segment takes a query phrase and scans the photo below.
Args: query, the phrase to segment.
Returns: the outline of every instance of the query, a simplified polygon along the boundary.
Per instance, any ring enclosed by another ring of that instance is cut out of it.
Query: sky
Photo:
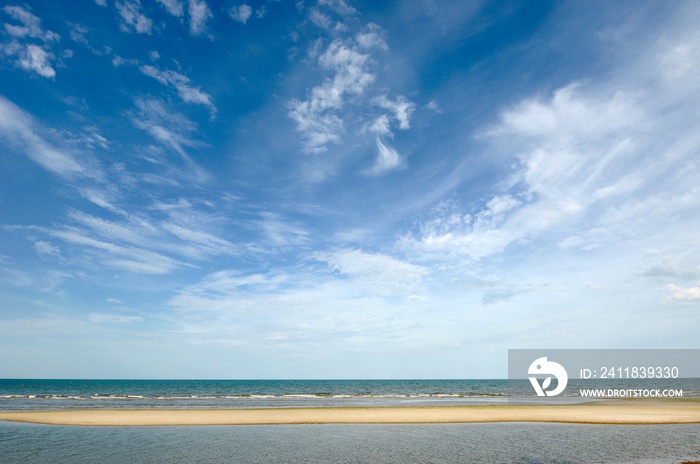
[[[0,3],[0,378],[505,378],[508,348],[700,348],[700,48],[700,4],[695,1],[561,1],[139,0],[17,1]]]

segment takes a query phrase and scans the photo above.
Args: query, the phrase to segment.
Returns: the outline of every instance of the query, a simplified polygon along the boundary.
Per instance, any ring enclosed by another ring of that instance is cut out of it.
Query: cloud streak
[[[78,157],[69,150],[58,148],[40,135],[43,131],[33,118],[12,102],[0,95],[0,136],[10,145],[47,170],[64,178],[85,177],[92,177],[95,172],[79,161]]]
[[[216,116],[217,110],[212,101],[211,96],[199,88],[192,85],[190,78],[182,74],[168,70],[162,71],[155,67],[150,65],[140,65],[139,70],[145,75],[151,77],[163,85],[175,88],[180,98],[186,103],[206,106],[209,110],[212,118]]]

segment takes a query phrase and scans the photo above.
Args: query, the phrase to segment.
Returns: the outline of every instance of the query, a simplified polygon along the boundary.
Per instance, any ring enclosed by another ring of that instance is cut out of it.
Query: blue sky
[[[73,2],[3,2],[0,16],[0,377],[216,378],[505,378],[508,348],[699,348],[700,304],[700,111],[700,5],[696,2],[559,2],[343,1],[84,0]]]

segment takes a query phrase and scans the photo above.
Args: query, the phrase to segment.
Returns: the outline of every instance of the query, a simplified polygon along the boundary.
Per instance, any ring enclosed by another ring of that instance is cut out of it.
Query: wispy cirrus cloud
[[[504,104],[495,123],[474,131],[472,140],[485,157],[494,158],[501,177],[477,198],[459,195],[462,187],[452,189],[453,197],[439,201],[426,216],[398,238],[397,247],[413,262],[431,267],[447,281],[457,282],[470,274],[491,279],[490,288],[470,290],[481,295],[476,304],[512,309],[511,315],[523,308],[539,311],[538,301],[547,301],[566,308],[578,306],[571,301],[633,301],[641,295],[638,307],[665,305],[669,310],[696,302],[697,259],[692,234],[699,226],[700,190],[695,179],[700,173],[694,160],[700,149],[700,139],[693,124],[688,123],[692,106],[700,103],[697,80],[691,78],[700,58],[700,42],[693,26],[676,28],[672,38],[667,34],[644,49],[625,50],[627,59],[604,78],[579,81]],[[378,134],[386,130],[386,120],[375,127]],[[477,161],[465,163],[466,169],[479,169]],[[510,300],[517,300],[516,311]],[[649,277],[657,283],[650,286]]]
[[[184,147],[193,147],[199,145],[191,136],[197,130],[197,125],[185,116],[172,110],[159,100],[144,98],[137,98],[133,101],[138,111],[132,113],[132,121],[139,128],[147,131],[157,140],[173,149],[184,159],[190,162],[192,161],[185,151]]]
[[[88,315],[88,321],[99,324],[129,324],[141,322],[145,319],[141,316],[137,315],[127,315],[111,313],[99,312],[93,312]]]
[[[220,236],[218,225],[227,220],[206,206],[199,207],[185,200],[165,210],[158,205],[127,211],[122,208],[112,207],[113,217],[96,216],[77,209],[70,210],[64,219],[51,228],[34,226],[14,226],[7,230],[26,233],[34,242],[35,251],[48,259],[67,260],[88,269],[107,268],[138,274],[164,275],[195,266],[216,257],[238,255],[242,252],[239,246]]]
[[[277,348],[300,349],[332,339],[337,343],[351,343],[356,349],[363,350],[375,344],[395,344],[410,343],[414,336],[418,322],[414,309],[425,307],[426,301],[422,294],[422,282],[427,270],[386,255],[355,250],[338,250],[317,253],[297,265],[293,271],[281,268],[259,273],[242,272],[234,269],[223,270],[207,275],[199,282],[184,288],[168,302],[181,317],[183,335],[197,338],[202,334],[248,346],[273,346]]]
[[[678,88],[666,85],[663,67],[645,67],[645,75],[595,86],[575,83],[556,90],[547,98],[527,99],[502,112],[499,124],[479,134],[499,147],[517,152],[515,168],[507,181],[502,184],[503,191],[477,207],[476,212],[452,211],[449,216],[440,215],[423,223],[417,237],[405,237],[405,242],[433,252],[465,256],[478,259],[502,253],[511,245],[534,240],[546,235],[570,232],[559,240],[563,247],[592,247],[597,242],[636,235],[627,222],[634,213],[636,222],[646,222],[639,230],[654,228],[647,219],[669,214],[675,208],[685,209],[697,206],[695,202],[688,202],[688,193],[697,190],[686,175],[687,161],[700,145],[700,140],[689,127],[669,126],[666,108],[680,97]],[[658,176],[659,172],[676,172],[680,181],[673,186]],[[684,98],[697,101],[697,94],[685,93]],[[656,128],[654,137],[649,136],[652,127]]]
[[[83,259],[93,256],[98,261],[94,264],[106,266],[113,269],[117,269],[135,273],[152,274],[166,274],[172,271],[180,265],[178,261],[162,254],[139,247],[123,245],[92,237],[78,230],[70,229],[48,231],[50,236],[71,245],[88,250],[93,250],[98,253],[88,253]]]
[[[7,144],[23,154],[47,170],[64,178],[87,177],[99,176],[98,170],[82,161],[74,149],[60,147],[48,140],[41,134],[47,132],[31,116],[12,102],[0,95],[0,135]]]
[[[140,213],[125,213],[120,220],[109,220],[97,217],[78,211],[71,211],[68,216],[72,227],[79,226],[86,236],[93,236],[98,235],[103,240],[125,246],[142,248],[171,256],[175,255],[182,259],[205,260],[211,256],[222,255],[233,255],[238,254],[238,247],[229,241],[220,238],[207,230],[206,220],[199,224],[194,224],[181,214],[171,213],[167,218],[159,219],[147,215],[145,211]],[[189,215],[206,216],[190,206]]]
[[[379,135],[376,140],[377,152],[378,150],[377,157],[373,166],[369,170],[365,171],[367,174],[374,175],[378,175],[397,168],[403,165],[403,160],[396,150],[385,144]]]
[[[175,88],[179,96],[185,103],[201,105],[205,106],[209,109],[211,117],[215,117],[217,110],[212,101],[211,96],[199,88],[192,85],[191,79],[183,74],[168,70],[162,70],[150,65],[140,65],[139,70],[145,75],[153,78],[163,85]]]
[[[263,239],[275,247],[283,248],[293,246],[297,246],[308,243],[311,233],[305,226],[297,221],[291,221],[286,219],[278,213],[264,211],[259,213],[259,219],[254,220],[253,225],[262,232]]]
[[[364,287],[374,294],[385,296],[401,296],[409,299],[421,293],[423,280],[429,273],[429,268],[406,262],[385,254],[367,252],[357,249],[342,249],[337,251],[327,252],[319,252],[313,255],[315,259],[326,262],[332,270],[356,280]]]
[[[148,132],[152,136],[161,144],[176,152],[187,164],[187,176],[197,182],[201,183],[209,179],[209,174],[195,162],[189,154],[187,149],[199,147],[204,144],[193,137],[197,129],[197,125],[185,116],[169,108],[160,100],[145,98],[135,98],[134,103],[136,110],[130,113],[133,124],[138,128]]]

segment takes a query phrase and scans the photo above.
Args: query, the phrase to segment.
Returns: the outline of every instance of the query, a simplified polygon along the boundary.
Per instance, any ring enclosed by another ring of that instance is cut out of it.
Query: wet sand
[[[160,426],[193,425],[257,425],[280,424],[346,424],[379,423],[392,424],[445,423],[516,422],[582,423],[589,424],[667,424],[700,423],[700,401],[676,400],[672,401],[617,401],[567,405],[491,405],[426,407],[354,407],[255,409],[149,409],[29,411],[25,412],[0,412],[0,420],[43,424],[93,426]]]

